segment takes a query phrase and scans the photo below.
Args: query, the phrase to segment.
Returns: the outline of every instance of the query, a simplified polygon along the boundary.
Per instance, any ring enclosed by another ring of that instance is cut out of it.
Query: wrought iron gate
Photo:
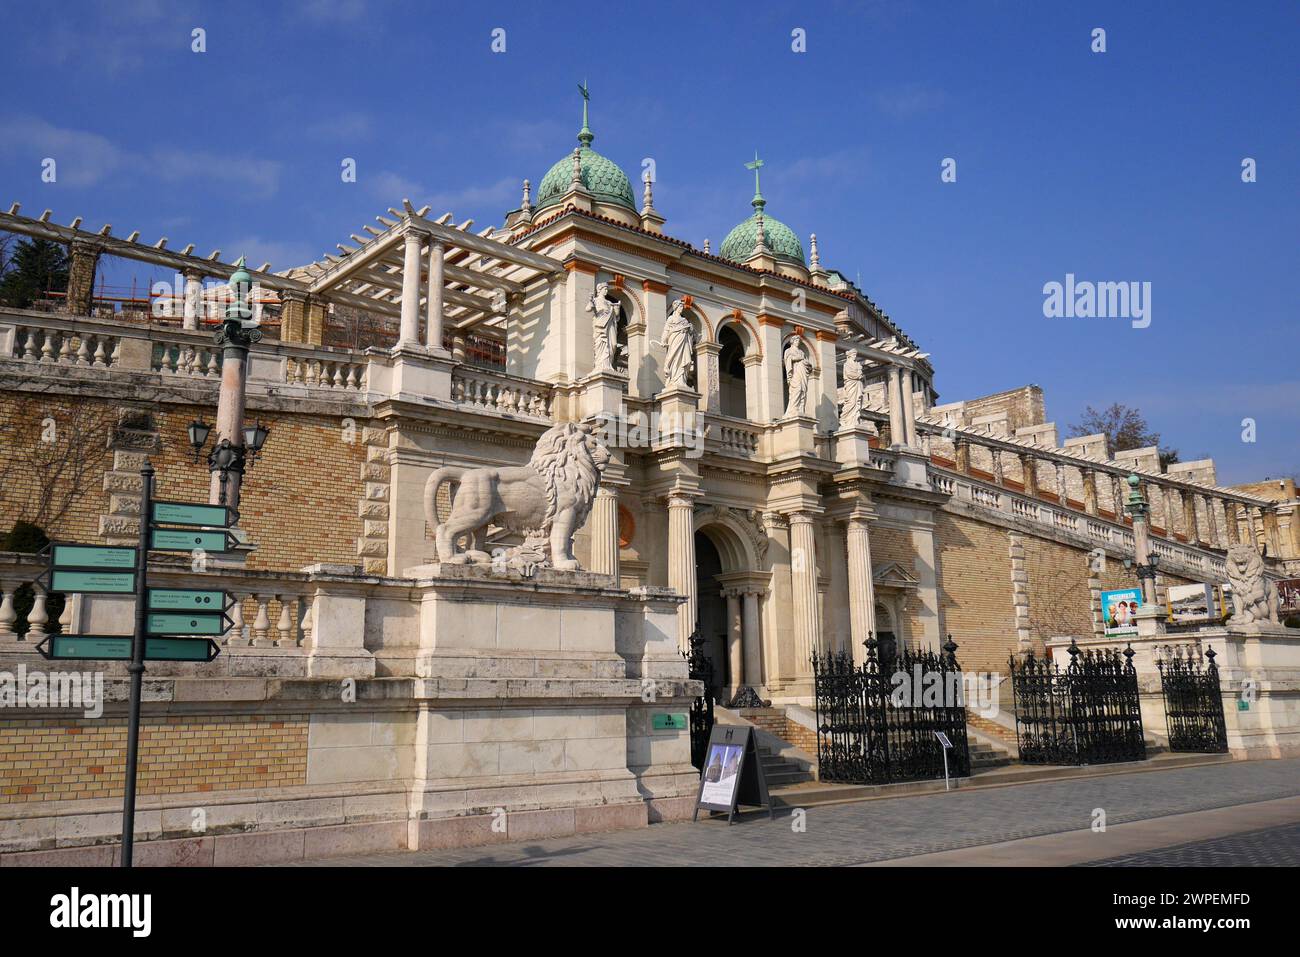
[[[1195,658],[1192,648],[1188,646],[1185,657],[1181,646],[1167,651],[1156,663],[1161,677],[1161,685],[1167,721],[1169,746],[1171,751],[1221,753],[1228,750],[1220,680],[1213,649],[1207,649],[1203,658],[1197,648]]]
[[[935,732],[943,732],[952,744],[947,756],[949,775],[969,776],[970,766],[961,671],[955,656],[956,646],[950,635],[941,652],[905,650],[883,663],[878,657],[875,636],[868,638],[866,662],[857,666],[846,652],[813,656],[818,739],[818,778],[825,781],[867,784],[944,777],[944,748]]]
[[[714,722],[714,670],[711,662],[704,651],[704,639],[696,632],[689,637],[690,652],[687,656],[689,679],[703,682],[703,694],[692,701],[690,715],[691,760],[694,766],[702,771],[708,742]]]
[[[1135,653],[1130,646],[1121,654],[1114,649],[1082,652],[1074,641],[1068,649],[1071,664],[1063,671],[1050,660],[1037,659],[1031,654],[1018,663],[1013,657],[1010,667],[1015,705],[1019,758],[1022,763],[1083,765],[1142,760],[1146,758],[1136,673],[1131,659]]]

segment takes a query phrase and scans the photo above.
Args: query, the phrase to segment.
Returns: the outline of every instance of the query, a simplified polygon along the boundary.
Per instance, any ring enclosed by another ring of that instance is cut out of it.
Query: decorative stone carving
[[[595,292],[586,305],[586,311],[593,315],[593,371],[614,371],[617,348],[617,318],[619,302],[609,296],[609,282],[598,283]]]
[[[533,568],[550,566],[560,570],[576,570],[579,566],[571,551],[574,532],[585,523],[593,505],[600,477],[611,457],[607,448],[593,433],[593,424],[564,423],[553,427],[539,438],[528,466],[474,468],[444,467],[433,472],[426,484],[424,500],[427,520],[434,529],[439,561],[452,564],[504,564],[531,572]],[[484,549],[489,524],[525,535],[524,543],[494,557]],[[435,504],[439,486],[450,480],[459,483],[447,521],[439,523]],[[469,549],[458,552],[456,542],[461,535],[469,536]]]
[[[1231,590],[1234,613],[1229,620],[1230,624],[1244,625],[1259,623],[1278,623],[1278,597],[1276,583],[1265,578],[1262,556],[1254,546],[1247,544],[1236,544],[1228,548],[1226,556],[1227,577]]]
[[[801,341],[797,338],[791,338],[784,353],[783,362],[789,390],[785,416],[804,416],[809,380],[812,369],[812,364],[804,349]]]
[[[847,429],[855,427],[859,421],[864,402],[864,394],[863,366],[855,351],[849,351],[845,357],[843,365],[844,384],[840,391],[840,428]]]
[[[688,386],[688,380],[695,367],[695,332],[690,321],[683,314],[686,304],[684,299],[678,299],[673,302],[664,328],[663,341],[658,344],[666,348],[665,367],[665,384],[668,388]]]

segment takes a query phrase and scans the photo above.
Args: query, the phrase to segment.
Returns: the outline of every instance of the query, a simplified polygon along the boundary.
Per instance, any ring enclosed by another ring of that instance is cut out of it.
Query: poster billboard
[[[1291,578],[1278,581],[1279,609],[1281,617],[1300,614],[1300,578]]]
[[[1214,586],[1206,583],[1184,585],[1172,585],[1167,588],[1166,595],[1169,621],[1178,624],[1185,624],[1218,620],[1219,615]]]
[[[1142,602],[1141,591],[1138,587],[1101,592],[1101,607],[1105,636],[1112,637],[1135,636],[1137,633],[1135,615]]]

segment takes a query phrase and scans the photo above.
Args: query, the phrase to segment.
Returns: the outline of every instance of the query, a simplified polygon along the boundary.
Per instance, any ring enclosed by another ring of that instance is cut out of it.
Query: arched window
[[[746,371],[744,363],[745,353],[744,343],[733,327],[725,326],[719,334],[719,393],[720,411],[724,415],[745,419],[749,418],[746,397]]]

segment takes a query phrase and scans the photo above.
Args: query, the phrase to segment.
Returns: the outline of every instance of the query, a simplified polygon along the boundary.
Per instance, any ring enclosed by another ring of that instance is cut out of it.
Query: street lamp
[[[1135,548],[1135,558],[1125,558],[1123,562],[1126,570],[1135,571],[1141,589],[1144,606],[1154,604],[1155,596],[1155,582],[1160,557],[1150,551],[1148,537],[1148,518],[1150,511],[1150,506],[1144,499],[1140,490],[1140,478],[1135,474],[1130,474],[1127,480],[1130,492],[1125,508],[1130,514],[1133,524]]]
[[[187,428],[189,441],[193,452],[193,462],[198,463],[200,453],[208,438],[212,428],[201,420],[196,419]]]

